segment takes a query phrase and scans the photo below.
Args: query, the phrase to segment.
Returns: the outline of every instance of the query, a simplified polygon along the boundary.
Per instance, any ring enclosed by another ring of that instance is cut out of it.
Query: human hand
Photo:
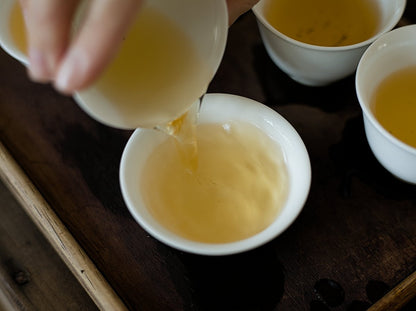
[[[36,82],[52,82],[59,91],[70,94],[91,84],[99,75],[114,56],[122,40],[122,34],[126,33],[143,0],[99,0],[93,1],[85,21],[76,37],[70,42],[70,29],[76,8],[81,0],[19,0],[25,17],[28,38],[29,76]]]
[[[32,80],[45,83],[52,82],[56,89],[65,94],[71,94],[88,86],[94,82],[114,57],[122,41],[123,36],[129,28],[141,6],[144,0],[92,0],[87,16],[80,30],[74,38],[70,39],[70,30],[75,11],[82,0],[19,0],[25,17],[28,39],[28,54],[29,60],[28,73]],[[227,0],[230,25],[242,14],[250,9],[259,0]]]

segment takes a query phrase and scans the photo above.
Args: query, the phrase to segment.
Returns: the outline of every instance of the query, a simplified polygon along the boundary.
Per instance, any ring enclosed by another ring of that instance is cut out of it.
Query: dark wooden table
[[[271,242],[253,251],[231,256],[209,257],[184,253],[168,247],[149,236],[131,217],[122,199],[118,179],[120,156],[132,131],[117,130],[97,123],[78,108],[73,99],[59,95],[51,87],[32,83],[27,79],[24,68],[4,52],[0,51],[0,140],[55,213],[128,308],[136,310],[364,310],[416,270],[416,187],[397,180],[381,167],[372,154],[366,142],[359,105],[355,93],[353,76],[326,87],[310,88],[293,82],[272,63],[261,42],[253,14],[248,12],[230,28],[229,40],[223,62],[208,92],[232,93],[255,99],[275,109],[295,127],[303,139],[310,155],[313,175],[310,194],[302,213],[289,229]],[[416,22],[415,2],[409,2],[403,23]],[[403,310],[416,310],[416,303],[413,299]]]

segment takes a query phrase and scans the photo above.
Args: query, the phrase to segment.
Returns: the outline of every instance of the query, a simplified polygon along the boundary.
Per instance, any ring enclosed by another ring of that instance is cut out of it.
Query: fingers
[[[236,19],[241,15],[251,9],[259,0],[227,0],[228,11],[229,15],[229,25],[233,24]]]
[[[71,94],[86,87],[94,81],[110,62],[116,53],[128,29],[135,17],[143,0],[90,0],[90,6],[84,21],[74,38],[70,38],[70,31],[74,13],[81,0],[20,0],[21,5],[24,13],[28,36],[29,75],[33,80],[41,82],[54,82],[55,88],[64,93]],[[242,14],[250,9],[259,0],[227,0],[230,25]]]
[[[55,0],[21,0],[20,3],[24,14],[28,37],[29,76],[34,80],[41,82],[47,82],[53,79],[59,64],[59,62],[69,42],[69,32],[72,16],[76,6],[77,0],[67,0],[63,1]]]
[[[79,32],[74,39],[63,59],[56,77],[55,86],[61,92],[70,94],[87,86],[94,81],[112,59],[117,51],[129,27],[133,21],[141,4],[142,0],[94,0],[89,9],[85,20]]]
[[[36,82],[54,82],[56,88],[62,92],[70,94],[89,85],[101,72],[111,60],[119,47],[143,0],[91,0],[84,22],[71,42],[70,33],[75,11],[81,0],[19,0],[25,17],[28,39],[29,76]]]

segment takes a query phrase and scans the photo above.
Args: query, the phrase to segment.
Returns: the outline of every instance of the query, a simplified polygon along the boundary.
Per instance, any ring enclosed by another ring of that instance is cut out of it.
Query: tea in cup
[[[405,9],[406,0],[343,0],[339,1],[323,0],[312,1],[304,0],[261,0],[253,9],[266,50],[273,61],[278,67],[296,81],[303,84],[313,86],[321,86],[326,85],[351,75],[355,70],[362,55],[368,46],[380,35],[390,30],[397,24]]]
[[[221,0],[147,0],[144,4],[135,23],[132,27],[117,57],[93,86],[76,94],[75,98],[83,109],[102,123],[119,128],[151,128],[159,125],[163,125],[180,117],[188,110],[195,101],[205,93],[220,64],[225,48],[228,29],[228,16],[225,2]]]
[[[23,16],[21,11],[17,0],[5,0],[0,2],[0,46],[10,55],[25,65],[27,65],[28,61],[26,53],[26,33]]]
[[[165,244],[187,252],[209,255],[224,255],[242,252],[260,246],[282,233],[296,218],[302,209],[308,195],[311,179],[311,167],[305,146],[293,127],[275,111],[255,101],[234,95],[218,94],[206,94],[203,99],[197,125],[197,159],[184,158],[172,138],[150,129],[137,129],[128,142],[122,156],[120,167],[120,181],[123,197],[129,210],[138,223],[151,235]]]
[[[416,185],[416,56],[416,24],[395,29],[377,39],[364,54],[358,65],[356,77],[356,92],[362,109],[366,136],[371,149],[378,160],[385,168],[398,178]]]

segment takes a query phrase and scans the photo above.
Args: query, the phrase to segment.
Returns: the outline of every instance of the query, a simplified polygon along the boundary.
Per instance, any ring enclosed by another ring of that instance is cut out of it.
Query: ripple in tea
[[[379,84],[371,98],[370,106],[372,109],[376,118],[383,127],[394,136],[403,142],[415,148],[416,146],[416,66],[412,66],[397,71],[387,77]]]
[[[155,218],[164,226],[178,235],[194,241],[212,243],[234,242],[252,236],[268,227],[278,215],[287,197],[288,187],[288,173],[280,147],[270,138],[256,127],[248,123],[238,122],[224,124],[201,124],[197,126],[197,168],[179,153],[174,137],[169,137],[151,153],[146,163],[139,187],[146,205]]]
[[[381,19],[381,14],[377,3],[373,0],[274,0],[269,0],[265,9],[265,16],[269,23],[276,29],[287,36],[299,41],[313,45],[324,46],[343,46],[355,44],[367,40],[377,33]]]

